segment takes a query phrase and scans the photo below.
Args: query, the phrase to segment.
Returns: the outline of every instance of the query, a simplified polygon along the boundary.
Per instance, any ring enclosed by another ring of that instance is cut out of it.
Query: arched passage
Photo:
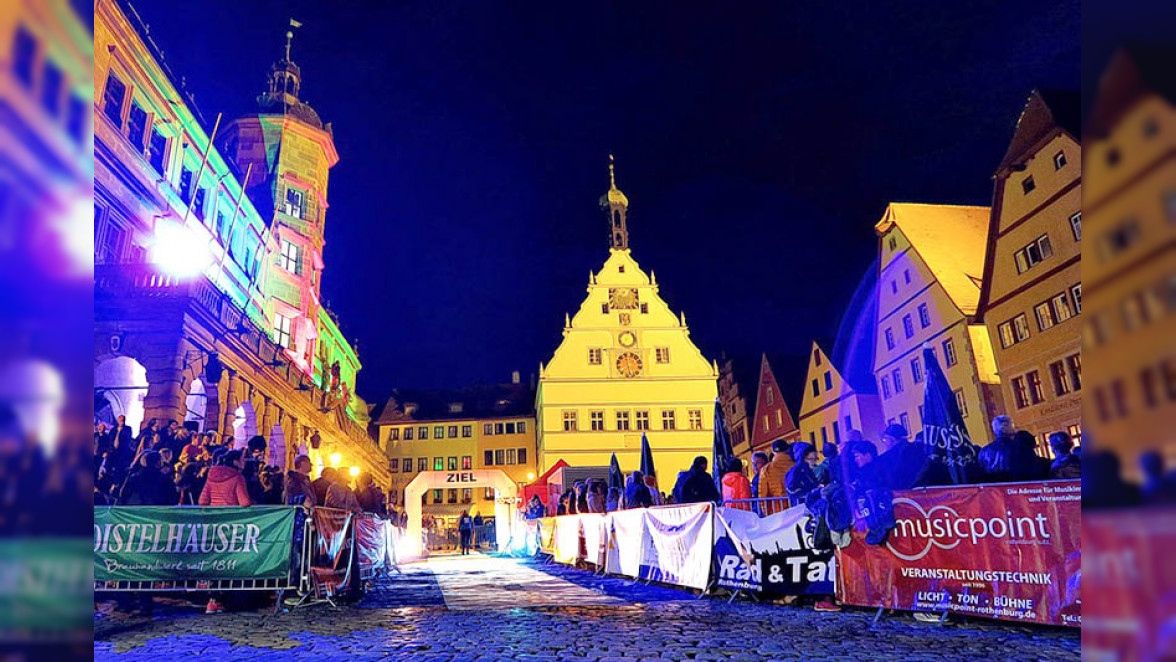
[[[500,552],[508,548],[515,518],[519,515],[517,509],[512,503],[517,494],[517,485],[500,469],[484,469],[465,471],[427,471],[419,473],[405,488],[405,506],[407,519],[406,548],[396,550],[402,558],[414,558],[422,555],[422,511],[421,496],[430,489],[469,488],[483,487],[495,489],[495,527],[497,547]]]
[[[103,399],[109,404],[109,410],[103,408],[95,410],[97,415],[106,416],[105,411],[109,411],[110,420],[108,424],[120,415],[126,416],[126,423],[129,429],[136,431],[140,429],[145,413],[143,401],[148,391],[148,384],[145,367],[133,358],[125,356],[118,356],[101,361],[95,366],[94,381],[96,400]]]
[[[256,414],[252,402],[247,400],[238,407],[234,413],[234,419],[232,425],[235,447],[239,448],[243,448],[250,438],[258,434],[258,427]]]
[[[199,429],[205,429],[205,420],[207,412],[207,396],[204,385],[202,380],[196,379],[192,383],[186,398],[185,407],[186,411],[184,420],[187,422],[195,422],[199,425]]]
[[[285,434],[280,424],[275,424],[271,430],[268,441],[267,458],[266,462],[270,465],[277,466],[285,472],[287,464],[287,452]]]

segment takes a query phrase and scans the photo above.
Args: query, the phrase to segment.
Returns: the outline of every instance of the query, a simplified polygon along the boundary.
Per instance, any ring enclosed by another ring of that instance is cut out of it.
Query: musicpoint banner
[[[893,496],[895,526],[882,546],[865,543],[864,523],[857,523],[850,546],[839,550],[838,597],[847,604],[936,612],[944,611],[1007,620],[1081,627],[1081,483],[1074,480],[961,486],[895,492]]]
[[[268,579],[285,578],[289,575],[295,508],[286,506],[218,507],[99,507],[94,509],[94,580],[99,581],[177,581],[195,579]]]
[[[814,549],[810,520],[805,507],[800,505],[762,518],[752,512],[740,509],[721,507],[715,508],[713,571],[717,586],[728,589],[749,591],[766,595],[791,596],[810,594],[833,595],[836,564],[833,549]]]

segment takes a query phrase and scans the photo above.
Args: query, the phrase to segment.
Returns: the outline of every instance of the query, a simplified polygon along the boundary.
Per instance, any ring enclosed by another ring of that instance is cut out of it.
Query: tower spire
[[[617,188],[615,178],[615,157],[610,153],[609,158],[609,173],[610,187],[606,194],[600,198],[600,207],[607,211],[609,217],[610,233],[610,249],[623,250],[628,250],[627,217],[628,200],[624,193]]]

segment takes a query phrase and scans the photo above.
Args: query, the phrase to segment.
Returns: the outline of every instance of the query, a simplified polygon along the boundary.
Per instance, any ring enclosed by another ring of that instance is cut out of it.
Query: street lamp
[[[331,467],[336,468],[340,467],[342,461],[342,457],[341,453],[336,452],[329,454],[328,458],[331,466]]]
[[[349,474],[353,477],[357,477],[360,473],[360,468],[357,466],[351,466],[349,469]]]
[[[536,476],[534,472],[528,472],[527,477],[528,481],[534,481]]]

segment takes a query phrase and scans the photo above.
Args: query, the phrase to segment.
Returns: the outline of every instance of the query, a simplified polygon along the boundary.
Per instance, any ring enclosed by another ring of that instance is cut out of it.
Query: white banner
[[[644,553],[641,562],[641,578],[655,581],[705,590],[708,583],[711,564],[713,525],[712,512],[713,504],[701,503],[679,506],[650,508],[645,510],[646,519]]]
[[[604,565],[606,554],[606,514],[586,514],[580,516],[582,531],[586,554],[585,560],[599,567]]]
[[[746,510],[723,507],[715,508],[714,541],[713,555],[716,585],[723,588],[751,591],[773,595],[832,594],[834,589],[835,559],[832,549],[814,549],[806,506],[800,505],[762,518]]]
[[[573,564],[579,559],[579,547],[581,522],[579,515],[568,515],[555,518],[554,549],[552,553],[554,561],[565,564]]]
[[[614,511],[606,516],[606,537],[607,541],[606,572],[635,578],[640,576],[643,555],[645,548],[645,509]]]

